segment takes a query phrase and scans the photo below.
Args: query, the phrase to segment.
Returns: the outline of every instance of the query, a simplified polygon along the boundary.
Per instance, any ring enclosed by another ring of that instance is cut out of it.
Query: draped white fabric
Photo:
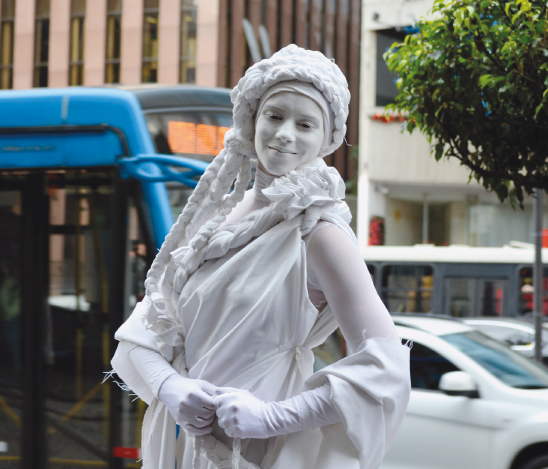
[[[206,380],[217,386],[226,386],[248,390],[265,401],[283,400],[329,381],[331,386],[331,400],[343,419],[341,423],[264,440],[242,440],[240,467],[267,469],[337,469],[341,468],[372,469],[379,467],[385,452],[400,426],[409,396],[409,352],[407,347],[388,339],[367,339],[356,353],[314,374],[312,348],[322,343],[338,327],[328,305],[319,313],[307,297],[306,252],[303,236],[304,209],[315,204],[323,210],[321,218],[335,224],[353,236],[347,224],[339,215],[348,210],[333,190],[318,183],[316,187],[305,187],[296,177],[292,182],[290,209],[284,211],[284,220],[244,246],[233,249],[221,257],[209,259],[188,280],[180,294],[174,318],[160,299],[146,297],[116,334],[120,344],[112,361],[115,370],[135,393],[150,405],[143,427],[143,456],[145,469],[172,468],[177,460],[177,468],[191,469],[195,451],[202,451],[201,468],[230,468],[232,441],[215,424],[212,435],[195,441],[182,432],[176,440],[176,424],[163,404],[156,399],[135,368],[129,356],[130,349],[139,345],[162,353],[182,375]],[[265,195],[279,199],[287,195],[287,187],[273,187]],[[331,194],[328,201],[318,187]]]

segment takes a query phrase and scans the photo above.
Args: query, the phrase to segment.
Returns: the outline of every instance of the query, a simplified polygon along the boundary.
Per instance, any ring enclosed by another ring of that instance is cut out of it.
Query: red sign
[[[116,457],[121,458],[136,459],[140,459],[141,457],[141,449],[139,448],[117,447],[113,447],[113,456]]]
[[[548,229],[544,228],[542,231],[542,247],[544,248],[548,248]]]

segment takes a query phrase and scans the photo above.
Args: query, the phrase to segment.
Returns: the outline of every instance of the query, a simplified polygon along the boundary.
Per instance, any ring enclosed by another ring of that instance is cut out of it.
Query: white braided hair
[[[254,144],[255,116],[260,99],[269,88],[281,82],[295,80],[311,83],[321,92],[329,104],[334,116],[331,142],[327,148],[322,148],[322,156],[330,154],[342,144],[346,131],[346,122],[350,97],[347,81],[337,65],[319,52],[306,50],[290,44],[272,56],[251,66],[230,94],[233,105],[234,126],[225,135],[224,148],[207,168],[181,214],[167,236],[149,271],[145,282],[146,292],[149,297],[159,296],[158,285],[161,275],[165,272],[161,295],[167,299],[168,308],[173,313],[181,291],[188,278],[203,262],[205,258],[217,257],[265,232],[280,220],[283,207],[274,203],[263,209],[252,213],[236,224],[228,226],[219,233],[215,233],[236,204],[242,200],[251,177],[252,159],[256,157]],[[303,232],[313,227],[321,212],[312,208],[305,213]],[[179,260],[172,259],[171,253],[177,249],[184,254],[178,256]],[[234,183],[234,189],[230,195],[226,195]]]

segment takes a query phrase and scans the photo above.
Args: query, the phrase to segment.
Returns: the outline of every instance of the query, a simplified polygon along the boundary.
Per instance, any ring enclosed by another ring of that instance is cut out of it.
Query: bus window
[[[474,289],[473,280],[463,279],[448,279],[446,282],[446,291],[445,296],[448,304],[446,313],[454,317],[469,317],[473,315],[473,295]]]
[[[232,127],[232,116],[229,112],[213,111],[163,111],[161,112],[149,112],[145,113],[147,124],[158,153],[182,156],[210,162],[219,154],[223,147],[224,134]]]
[[[533,276],[532,267],[524,267],[519,270],[519,286],[520,290],[519,297],[518,314],[523,315],[530,314],[533,310]],[[548,268],[544,268],[543,275],[543,288],[544,292],[543,299],[543,314],[546,316],[548,312]]]
[[[426,265],[385,265],[382,270],[382,278],[381,297],[390,313],[416,312],[427,313],[431,311],[431,304],[433,280],[433,267]]]
[[[504,285],[505,281],[498,280],[480,279],[479,283],[480,287],[480,297],[479,316],[501,316],[503,307]]]
[[[445,281],[445,314],[455,317],[466,317],[479,316],[486,317],[503,315],[504,301],[504,293],[506,288],[507,282],[501,279],[477,278],[470,278],[466,279],[458,278],[447,278]]]

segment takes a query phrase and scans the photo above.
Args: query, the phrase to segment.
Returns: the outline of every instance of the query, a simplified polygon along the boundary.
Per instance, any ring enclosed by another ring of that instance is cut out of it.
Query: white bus
[[[512,242],[501,248],[490,248],[455,245],[444,247],[429,245],[401,246],[370,246],[363,250],[362,254],[372,276],[378,292],[391,313],[402,313],[413,312],[446,315],[456,317],[491,316],[524,316],[532,312],[532,267],[534,260],[533,244]],[[544,316],[548,310],[548,268],[544,268]],[[548,249],[542,249],[543,264],[548,262]]]

